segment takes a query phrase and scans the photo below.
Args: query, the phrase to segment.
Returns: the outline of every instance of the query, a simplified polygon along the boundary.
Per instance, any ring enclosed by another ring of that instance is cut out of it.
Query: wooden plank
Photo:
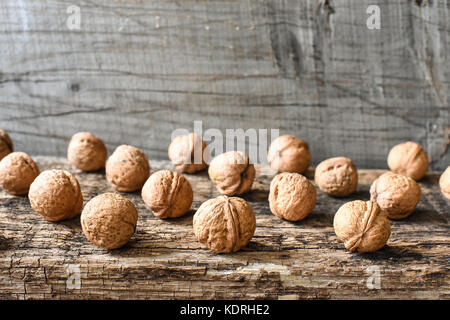
[[[449,202],[445,201],[439,192],[437,184],[438,174],[432,173],[420,182],[423,192],[422,200],[412,215],[405,220],[392,222],[392,234],[385,249],[371,254],[348,253],[335,236],[332,225],[334,213],[344,202],[356,199],[368,200],[370,183],[384,170],[359,170],[360,184],[356,193],[347,199],[333,199],[319,191],[316,207],[311,215],[301,222],[293,223],[281,220],[270,213],[267,201],[269,184],[274,172],[264,166],[257,166],[257,178],[251,192],[243,196],[254,208],[257,220],[256,234],[248,246],[239,252],[231,254],[214,254],[197,242],[192,229],[193,214],[202,202],[218,195],[206,174],[186,175],[194,189],[193,210],[184,217],[167,221],[156,218],[146,208],[138,192],[124,195],[134,202],[140,213],[136,232],[129,243],[121,249],[110,251],[97,248],[86,240],[81,230],[79,218],[58,223],[49,223],[32,211],[26,197],[16,197],[0,192],[0,299],[7,299],[190,299],[209,298],[239,299],[243,298],[286,299],[308,298],[355,299],[450,299],[450,287],[448,274],[450,254],[449,241]],[[83,173],[69,166],[64,159],[36,157],[42,170],[49,168],[64,168],[72,171],[80,181],[85,201],[102,192],[111,191],[102,173]],[[153,170],[172,167],[167,161],[151,161]],[[380,274],[380,289],[366,285],[376,273]],[[80,287],[68,280],[75,278],[75,270],[79,270]]]
[[[0,5],[0,127],[10,132],[19,149],[35,154],[64,156],[69,136],[81,130],[91,131],[104,138],[110,149],[124,142],[143,148],[155,159],[165,159],[172,132],[177,128],[192,129],[194,120],[202,120],[205,130],[209,128],[279,128],[282,134],[290,133],[310,141],[314,164],[328,157],[342,155],[350,156],[359,168],[386,168],[386,156],[390,147],[405,140],[415,140],[427,148],[434,170],[443,170],[449,163],[450,106],[448,100],[450,72],[450,0],[418,1],[276,0],[165,1],[157,0],[124,1],[120,0],[78,1],[81,12],[81,30],[69,30],[66,25],[69,16],[66,11],[73,2],[48,0],[30,1],[4,0]],[[366,27],[367,7],[377,3],[381,9],[381,30],[370,30]]]

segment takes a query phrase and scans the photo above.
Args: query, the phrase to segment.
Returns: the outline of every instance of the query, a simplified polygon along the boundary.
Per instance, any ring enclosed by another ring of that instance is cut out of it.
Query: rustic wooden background
[[[449,105],[450,49],[450,0],[358,0],[219,0],[215,1],[169,0],[82,0],[78,1],[40,0],[2,0],[0,4],[0,127],[11,133],[18,149],[34,154],[64,156],[69,136],[80,130],[92,131],[104,139],[110,149],[125,142],[143,148],[152,159],[165,159],[172,131],[177,128],[192,129],[194,120],[202,120],[205,128],[279,128],[281,132],[293,134],[310,141],[314,164],[329,156],[348,155],[362,168],[386,168],[386,154],[390,147],[405,140],[416,140],[428,150],[433,170],[441,170],[449,164],[450,109]],[[381,30],[369,30],[366,26],[367,6],[377,3],[381,9]],[[81,30],[69,30],[66,24],[68,17],[67,8],[75,3],[81,10]]]

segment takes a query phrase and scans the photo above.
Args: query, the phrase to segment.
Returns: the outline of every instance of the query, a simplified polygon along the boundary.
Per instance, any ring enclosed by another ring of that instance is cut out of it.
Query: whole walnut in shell
[[[74,166],[83,171],[89,172],[90,171],[97,171],[105,166],[107,155],[107,150],[103,141],[92,134],[88,132],[79,132],[72,136],[70,143],[69,143],[67,156],[70,163]]]
[[[341,206],[336,213],[334,219],[334,230],[339,239],[344,242],[345,247],[350,251],[367,252],[374,252],[384,247],[390,235],[390,223],[385,211],[380,208],[377,203],[370,201],[365,202],[357,199],[356,201],[348,202]]]
[[[9,135],[4,131],[0,129],[0,160],[1,160],[7,155],[13,152],[13,148],[14,149],[12,141]]]
[[[450,200],[450,166],[447,167],[447,168],[441,176],[439,180],[439,183],[442,194],[444,195],[447,200]]]
[[[151,209],[154,215],[162,219],[179,217],[185,214],[190,208],[193,201],[193,190],[188,180],[180,173],[169,170],[160,170],[150,176],[150,177],[146,182],[142,190],[142,197],[147,206]]]
[[[278,172],[291,172],[302,173],[306,171],[311,163],[311,155],[309,151],[309,146],[307,142],[292,135],[284,135],[275,139],[270,145],[268,153],[268,162],[271,167]]]
[[[97,196],[90,200],[86,205],[81,215],[81,224],[83,232],[88,240],[97,246],[108,249],[115,249],[124,246],[130,239],[134,233],[136,228],[138,217],[138,213],[133,203],[123,196],[119,194],[111,193],[106,193]]]
[[[405,218],[411,214],[419,202],[421,197],[421,190],[419,185],[412,179],[406,176],[390,172],[386,172],[376,179],[372,184],[370,190],[371,200],[377,202],[380,207],[385,210],[389,218],[394,219],[401,219]]]
[[[271,212],[278,217],[290,221],[298,221],[303,219],[309,215],[315,207],[316,199],[316,190],[312,183],[305,177],[297,173],[286,173],[277,174],[273,179],[270,186],[269,203]]]
[[[132,192],[141,189],[150,175],[150,165],[145,153],[136,147],[125,145],[120,145],[107,160],[106,167],[106,177],[109,183],[117,190],[123,192]]]
[[[356,191],[358,183],[358,176],[357,171],[351,159],[344,157],[334,157],[321,162],[315,169],[315,182],[322,191],[332,196],[339,197],[347,196]]]
[[[256,226],[256,220],[255,215],[250,205],[243,199],[236,197],[221,196],[207,201],[202,204],[194,215],[193,224],[194,232],[198,240],[214,252],[221,253],[235,252],[248,244],[254,234]]]
[[[41,173],[31,184],[28,196],[30,201],[31,207],[40,214],[47,220],[53,222],[68,219],[72,219],[80,213],[83,205],[83,198],[78,180],[69,172],[62,170],[48,170]]]
[[[219,193],[230,196],[243,194],[250,190],[254,180],[256,172],[253,164],[250,163],[249,157],[242,152],[238,151],[231,151],[220,154],[211,161],[208,171],[209,177],[216,186]]]
[[[40,171],[38,167],[31,157],[22,152],[12,152],[0,161],[0,188],[13,195],[22,195],[28,193],[31,184],[35,179],[39,175]]]
[[[399,144],[395,146],[390,150],[387,161],[390,169],[395,173],[401,174],[409,177],[415,180],[420,180],[426,173],[428,169],[429,163],[428,159],[427,154],[423,148],[418,144],[414,142],[404,142],[406,143]]]
[[[206,169],[209,158],[209,150],[205,142],[195,133],[189,133],[191,134],[176,137],[171,143],[168,150],[168,155],[174,167],[180,172],[193,173]]]

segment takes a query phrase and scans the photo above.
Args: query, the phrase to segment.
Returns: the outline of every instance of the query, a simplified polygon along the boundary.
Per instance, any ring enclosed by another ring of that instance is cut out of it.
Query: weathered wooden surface
[[[183,218],[165,221],[156,218],[146,208],[138,193],[125,194],[138,208],[139,218],[136,232],[128,245],[121,249],[110,251],[97,248],[85,239],[80,226],[79,218],[59,223],[48,223],[31,210],[26,197],[14,197],[0,192],[0,298],[17,299],[45,298],[50,299],[135,299],[258,298],[281,299],[312,298],[397,299],[435,298],[450,299],[449,268],[450,251],[449,218],[450,208],[437,189],[437,174],[429,174],[420,184],[423,191],[422,201],[410,217],[402,221],[392,222],[392,233],[387,247],[376,253],[362,254],[348,252],[336,238],[332,225],[333,215],[340,205],[352,199],[368,199],[369,184],[381,171],[360,171],[360,185],[355,195],[345,199],[334,199],[318,191],[318,201],[313,213],[304,221],[293,223],[281,220],[270,213],[267,201],[269,184],[273,173],[266,167],[258,167],[258,176],[252,191],[243,197],[253,206],[257,220],[256,232],[248,247],[235,254],[214,254],[197,242],[192,229],[193,212],[205,200],[218,195],[205,173],[187,176],[194,189],[193,211]],[[111,191],[102,173],[85,174],[71,168],[61,159],[37,157],[41,169],[54,168],[67,168],[76,174],[80,181],[85,201],[102,192]],[[371,290],[367,285],[368,278],[376,272],[379,267],[381,288]],[[72,269],[80,269],[80,288],[74,286]],[[153,170],[170,167],[170,163],[152,161]]]
[[[434,170],[443,170],[450,161],[449,141],[450,127],[449,87],[450,69],[450,0],[404,0],[398,1],[376,0],[240,0],[183,1],[167,0],[88,0],[73,1],[41,0],[5,0],[0,2],[0,127],[11,132],[18,148],[34,154],[64,156],[68,137],[80,130],[92,131],[105,139],[110,149],[125,142],[141,147],[154,158],[165,159],[172,131],[177,128],[192,129],[194,120],[202,120],[205,128],[279,128],[282,133],[290,133],[310,141],[314,164],[330,156],[347,155],[361,168],[386,168],[385,158],[390,147],[405,140],[415,140],[427,148]],[[378,4],[381,10],[381,30],[369,30],[366,26],[367,6]],[[69,15],[65,10],[74,3],[81,8],[81,30],[69,30],[66,25]]]

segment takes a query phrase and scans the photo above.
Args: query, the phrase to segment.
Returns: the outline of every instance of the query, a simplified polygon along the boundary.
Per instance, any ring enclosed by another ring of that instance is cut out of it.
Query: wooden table
[[[192,229],[193,210],[184,217],[172,220],[160,220],[147,210],[138,192],[125,195],[138,207],[139,217],[136,233],[124,248],[110,251],[97,248],[85,239],[80,226],[79,218],[58,223],[47,222],[30,208],[27,197],[16,197],[0,192],[0,299],[150,299],[239,299],[243,298],[292,299],[304,298],[337,299],[343,298],[366,299],[430,298],[449,299],[449,220],[450,206],[441,195],[437,183],[439,175],[432,172],[420,182],[423,193],[422,200],[412,215],[405,220],[392,222],[392,233],[387,246],[376,253],[362,254],[348,252],[338,240],[332,228],[333,214],[346,201],[358,199],[368,200],[369,185],[383,170],[360,170],[360,184],[356,193],[347,199],[334,199],[318,191],[317,204],[312,214],[305,220],[295,223],[280,220],[270,213],[267,200],[269,184],[273,174],[269,168],[259,165],[252,191],[243,197],[252,205],[256,214],[257,224],[255,235],[248,247],[234,254],[214,254],[197,242]],[[83,173],[70,167],[64,159],[35,157],[41,169],[58,168],[68,169],[78,177],[86,202],[98,194],[112,190],[107,184],[103,173]],[[194,189],[194,210],[204,201],[218,195],[204,172],[196,175],[186,175]],[[151,161],[152,171],[171,167],[170,163],[163,161]],[[312,171],[306,175],[312,178]]]

